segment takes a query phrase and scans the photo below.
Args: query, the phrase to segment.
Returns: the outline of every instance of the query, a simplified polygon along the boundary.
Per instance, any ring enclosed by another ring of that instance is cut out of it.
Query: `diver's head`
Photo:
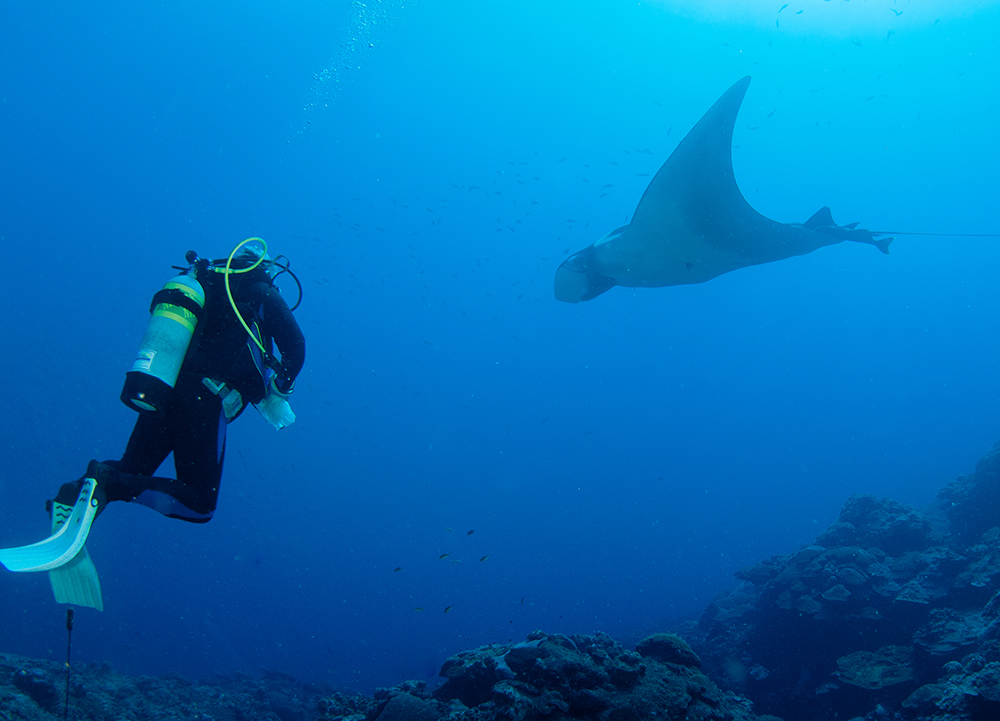
[[[229,268],[236,270],[244,270],[259,263],[258,267],[264,271],[273,279],[280,269],[274,263],[270,255],[265,252],[265,247],[262,242],[249,242],[242,245],[233,256]]]
[[[248,267],[259,261],[266,262],[270,260],[270,256],[265,252],[263,246],[256,243],[246,243],[239,248],[233,257],[232,266],[243,268]]]

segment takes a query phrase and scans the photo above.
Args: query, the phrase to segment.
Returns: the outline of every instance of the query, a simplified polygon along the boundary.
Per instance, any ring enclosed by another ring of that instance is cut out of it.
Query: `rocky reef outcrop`
[[[119,674],[106,666],[82,665],[74,670],[70,685],[69,718],[92,721],[154,721],[158,719],[210,719],[218,721],[547,721],[576,719],[592,721],[636,721],[661,718],[676,721],[765,721],[752,713],[749,700],[719,689],[700,669],[700,659],[680,637],[662,633],[646,638],[631,652],[604,634],[566,636],[534,632],[524,642],[480,647],[449,658],[440,670],[446,681],[431,693],[423,682],[410,681],[390,688],[377,689],[372,698],[299,683],[284,674],[196,682],[177,676],[136,679]],[[0,720],[49,721],[63,718],[65,698],[65,669],[59,664],[0,654]]]
[[[320,704],[335,698],[342,708],[365,712],[372,706],[372,699],[334,694],[332,689],[302,683],[285,674],[269,673],[260,678],[241,676],[233,678],[220,677],[207,681],[195,681],[176,674],[160,677],[133,677],[117,672],[109,664],[74,664],[69,680],[68,718],[77,721],[155,721],[159,719],[195,719],[221,721],[314,721],[321,716]],[[0,653],[0,721],[62,721],[67,710],[67,677],[65,664]]]
[[[920,510],[889,500],[861,494],[847,500],[837,522],[818,536],[814,544],[787,555],[774,557],[736,573],[742,584],[715,600],[688,634],[709,673],[727,687],[752,699],[756,709],[794,721],[859,717],[946,721],[961,719],[1000,720],[1000,447],[998,443],[977,465],[975,472],[944,487],[931,507]]]
[[[702,672],[699,658],[682,638],[671,634],[656,634],[641,641],[631,652],[605,634],[567,636],[535,632],[522,643],[487,646],[459,654],[445,661],[440,674],[448,680],[433,693],[434,699],[447,704],[449,721],[540,721],[544,719],[586,719],[596,721],[632,721],[661,718],[681,720],[738,721],[756,719],[747,700],[721,690]]]

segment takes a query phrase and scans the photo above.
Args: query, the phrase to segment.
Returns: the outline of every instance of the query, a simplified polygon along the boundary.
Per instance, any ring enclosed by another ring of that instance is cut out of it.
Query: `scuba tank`
[[[169,280],[153,298],[150,309],[152,316],[142,339],[138,353],[130,371],[126,372],[126,380],[119,399],[134,410],[161,418],[165,415],[175,383],[197,325],[202,316],[205,299],[204,289],[194,276],[181,274]]]
[[[198,325],[203,316],[205,301],[205,289],[197,279],[200,274],[223,274],[225,291],[236,318],[248,334],[252,353],[255,347],[260,351],[261,363],[258,367],[263,376],[265,367],[273,369],[277,361],[264,345],[258,329],[256,336],[240,314],[230,286],[230,276],[258,271],[269,284],[279,275],[286,273],[294,280],[299,292],[297,302],[289,309],[294,311],[302,301],[302,288],[298,278],[289,268],[288,261],[272,260],[266,254],[267,247],[263,240],[255,237],[246,239],[236,246],[228,258],[214,261],[200,258],[194,250],[186,253],[187,267],[172,266],[182,273],[173,278],[153,297],[150,310],[152,315],[131,370],[126,373],[126,379],[120,398],[131,409],[160,418],[165,416],[173,389]],[[259,243],[263,248],[248,247],[241,257],[237,257],[238,251],[253,243]]]

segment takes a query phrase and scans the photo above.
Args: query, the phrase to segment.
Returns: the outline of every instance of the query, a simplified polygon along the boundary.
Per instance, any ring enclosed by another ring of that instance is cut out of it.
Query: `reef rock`
[[[376,690],[371,698],[301,683],[284,674],[270,673],[259,679],[243,676],[198,682],[175,675],[160,678],[123,676],[105,665],[77,664],[72,671],[69,718],[91,721],[143,721],[191,719],[226,721],[555,721],[575,719],[586,721],[639,721],[647,719],[669,719],[673,721],[759,721],[747,700],[720,689],[698,668],[699,659],[679,636],[661,633],[641,641],[638,652],[628,650],[604,634],[567,636],[534,632],[522,643],[485,646],[450,657],[440,670],[446,681],[431,694],[423,681],[411,681]],[[64,716],[65,667],[61,664],[0,654],[0,721],[56,721]]]
[[[834,673],[838,678],[851,685],[870,690],[878,690],[894,685],[914,680],[912,664],[913,648],[903,646],[885,646],[874,652],[859,651],[837,659],[837,665],[840,670]]]
[[[460,701],[468,710],[447,716],[449,721],[481,721],[488,719],[519,721],[586,719],[597,721],[636,721],[653,718],[715,720],[756,720],[746,700],[720,690],[699,670],[699,659],[683,640],[671,634],[658,634],[641,641],[632,653],[604,634],[563,636],[535,632],[523,643],[485,646],[447,659],[440,674],[448,680],[432,694],[439,701]]]
[[[929,518],[913,509],[889,499],[878,499],[870,495],[855,495],[847,500],[837,521],[817,538],[816,545],[828,548],[850,546],[879,549],[891,556],[897,556],[910,551],[919,551],[930,546],[938,545],[942,539],[941,534],[935,531]]]
[[[685,632],[708,672],[724,687],[747,696],[759,710],[789,719],[831,720],[861,716],[942,721],[1000,718],[1000,442],[977,464],[975,472],[946,486],[927,509],[919,510],[891,500],[861,494],[848,499],[836,523],[821,533],[813,544],[788,555],[773,557],[736,573],[741,584],[709,605],[696,626]]]
[[[961,477],[943,488],[938,495],[938,504],[950,522],[952,534],[960,543],[972,544],[984,533],[990,529],[1000,526],[1000,442],[998,442],[978,461],[974,474]]]
[[[636,652],[643,656],[655,658],[666,663],[672,663],[685,666],[700,667],[701,661],[687,643],[681,638],[674,634],[663,633],[650,636],[639,642],[636,647]]]
[[[197,682],[178,675],[159,677],[130,677],[116,672],[109,665],[80,663],[72,666],[67,709],[65,664],[0,653],[0,721],[54,721],[63,719],[67,710],[69,719],[93,721],[154,721],[158,719],[214,719],[218,721],[315,721],[323,717],[323,708],[337,709],[337,718],[365,719],[377,705],[373,700],[359,695],[334,694],[331,688],[301,683],[282,673],[268,673],[259,679],[243,675],[233,678],[220,677],[208,682]]]

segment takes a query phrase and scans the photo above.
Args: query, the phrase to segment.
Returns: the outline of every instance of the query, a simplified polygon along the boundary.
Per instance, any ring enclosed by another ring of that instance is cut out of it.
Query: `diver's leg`
[[[215,509],[221,475],[227,422],[220,400],[205,387],[198,378],[182,376],[175,388],[170,410],[165,420],[173,451],[177,479],[146,478],[142,492],[134,495],[134,500],[166,516],[192,522],[206,522],[212,518]]]
[[[52,503],[71,507],[76,500],[85,477],[97,481],[94,496],[98,501],[97,516],[103,511],[107,503],[115,501],[130,501],[143,490],[149,479],[170,453],[171,449],[166,421],[140,414],[129,439],[124,455],[120,461],[90,462],[84,477],[62,485]],[[48,509],[51,514],[52,508],[49,502]]]
[[[188,505],[211,518],[216,508],[223,468],[228,421],[220,399],[209,391],[200,381],[196,384],[192,383],[181,399],[188,422],[172,419],[169,423],[174,444],[174,461],[178,481],[182,482],[190,494],[191,501]]]

